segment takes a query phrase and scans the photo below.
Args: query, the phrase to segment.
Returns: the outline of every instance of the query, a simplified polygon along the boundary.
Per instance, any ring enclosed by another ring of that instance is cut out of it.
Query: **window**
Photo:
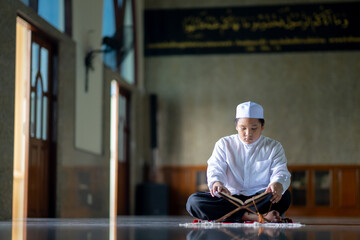
[[[112,36],[116,33],[115,12],[114,1],[112,0],[104,0],[103,11],[103,19],[102,34],[104,37],[107,36]],[[104,53],[103,58],[104,64],[110,68],[114,71],[118,70],[117,69],[117,52],[115,51],[110,51],[112,52]]]
[[[330,206],[331,180],[331,175],[330,171],[326,170],[322,171],[318,170],[320,171],[315,171],[315,193],[314,191],[315,197],[315,205],[318,206]]]
[[[133,11],[134,7],[134,3],[133,0],[104,0],[103,15],[103,37],[116,37],[118,41],[122,41],[122,46],[121,50],[104,53],[103,60],[105,65],[112,69],[114,71],[119,72],[122,77],[130,84],[136,84],[135,67],[136,62],[135,59],[135,33],[134,28],[135,28]]]
[[[134,35],[133,12],[133,7],[132,0],[126,0],[127,2],[125,8],[125,13],[123,26],[124,28],[123,32],[124,52],[122,53],[121,60],[122,61],[121,66],[121,74],[129,83],[133,84],[135,83],[135,79],[134,72],[135,74],[135,69],[134,62],[135,64],[134,43]]]
[[[308,182],[307,181],[307,175],[306,171],[300,171],[293,171],[292,174],[292,180],[291,184],[292,190],[292,204],[295,206],[306,206],[307,204],[307,196],[308,192],[307,189]]]
[[[196,174],[196,190],[200,192],[205,192],[209,191],[209,189],[207,183],[207,172],[205,171],[197,171]]]
[[[48,80],[49,72],[48,74],[49,62],[49,51],[46,47],[41,45],[37,42],[33,41],[31,45],[31,90],[30,97],[31,95],[30,104],[30,136],[37,139],[48,140],[48,119],[49,115],[48,110],[48,100],[50,92],[48,88],[49,82],[48,84],[49,78]]]
[[[64,19],[64,0],[38,0],[38,14],[46,20],[52,25],[61,31],[64,32],[65,28],[64,27],[65,24]]]
[[[71,0],[20,0],[25,4],[35,10],[38,14],[40,16],[60,31],[71,35]]]

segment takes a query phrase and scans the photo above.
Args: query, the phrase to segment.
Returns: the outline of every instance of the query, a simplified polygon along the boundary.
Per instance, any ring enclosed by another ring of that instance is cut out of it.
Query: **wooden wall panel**
[[[126,215],[130,213],[129,208],[130,204],[129,203],[129,175],[129,167],[127,163],[119,162],[118,163],[118,185],[117,183],[118,188],[117,195],[118,193],[117,200],[117,215]]]
[[[342,169],[339,173],[339,189],[338,191],[340,200],[339,203],[339,207],[344,208],[356,208],[357,206],[357,187],[357,171],[356,167],[351,169]]]
[[[359,192],[359,178],[357,173],[360,169],[360,165],[303,165],[301,166],[288,166],[290,172],[299,171],[305,171],[309,173],[307,177],[307,185],[308,193],[306,206],[299,207],[297,206],[291,206],[287,212],[288,216],[306,216],[351,217],[360,217]],[[328,171],[330,175],[330,185],[329,183],[330,190],[330,205],[326,206],[317,206],[315,200],[316,194],[320,194],[316,190],[314,177],[316,172],[321,172],[323,171]],[[289,191],[292,191],[291,186]]]
[[[87,167],[66,167],[62,168],[61,173],[64,176],[61,185],[59,202],[60,208],[60,217],[65,218],[71,218],[75,217],[79,218],[90,217],[108,217],[103,215],[104,209],[108,209],[109,191],[108,189],[109,183],[104,182],[104,179],[109,179],[108,177],[104,178],[104,169],[98,166]]]
[[[299,216],[325,216],[348,217],[360,217],[360,203],[359,199],[360,185],[359,187],[360,178],[359,173],[360,169],[360,165],[314,165],[312,166],[307,165],[303,166],[289,166],[289,171],[306,171],[307,187],[306,195],[307,202],[305,206],[291,206],[286,215],[292,217]],[[169,203],[171,215],[188,215],[185,208],[187,199],[191,194],[197,191],[196,173],[206,170],[206,166],[164,166],[157,169],[157,178],[160,183],[165,183],[169,185],[170,193],[170,198]],[[330,175],[330,206],[316,206],[315,201],[315,196],[316,192],[314,176],[316,171],[329,171]]]
[[[187,215],[186,207],[186,203],[188,198],[192,193],[196,192],[197,187],[196,184],[196,173],[199,171],[205,171],[207,166],[165,166],[157,169],[157,178],[158,182],[168,184],[170,189],[169,204],[169,213],[172,215]]]

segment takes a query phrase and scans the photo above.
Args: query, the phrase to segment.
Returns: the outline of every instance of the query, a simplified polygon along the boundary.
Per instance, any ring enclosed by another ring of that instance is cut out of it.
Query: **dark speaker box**
[[[168,187],[166,184],[148,183],[142,183],[137,186],[136,191],[136,215],[168,215]]]

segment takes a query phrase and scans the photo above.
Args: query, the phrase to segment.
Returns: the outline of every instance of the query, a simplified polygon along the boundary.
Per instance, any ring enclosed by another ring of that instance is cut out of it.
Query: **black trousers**
[[[212,197],[209,192],[198,192],[191,195],[188,199],[186,206],[187,210],[191,216],[204,220],[214,220],[218,219],[233,210],[237,208],[234,204],[223,198],[216,197]],[[271,210],[277,210],[282,216],[290,206],[291,198],[290,192],[287,189],[278,203],[272,204]],[[269,195],[268,197],[256,203],[256,206],[260,213],[263,214],[268,212],[271,204],[270,200],[272,195]],[[243,209],[230,216],[226,221],[240,221],[243,215],[247,210]],[[236,195],[232,195],[244,201],[253,196]],[[254,205],[249,208],[256,212]]]

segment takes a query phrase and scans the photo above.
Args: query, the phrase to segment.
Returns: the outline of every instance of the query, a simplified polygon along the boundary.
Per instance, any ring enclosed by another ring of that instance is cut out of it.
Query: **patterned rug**
[[[222,228],[299,228],[305,226],[304,224],[298,223],[260,223],[255,221],[251,221],[242,223],[235,222],[237,223],[218,222],[214,222],[202,220],[193,220],[195,221],[191,223],[187,223],[179,224],[179,226],[187,228],[201,228],[205,229]]]

